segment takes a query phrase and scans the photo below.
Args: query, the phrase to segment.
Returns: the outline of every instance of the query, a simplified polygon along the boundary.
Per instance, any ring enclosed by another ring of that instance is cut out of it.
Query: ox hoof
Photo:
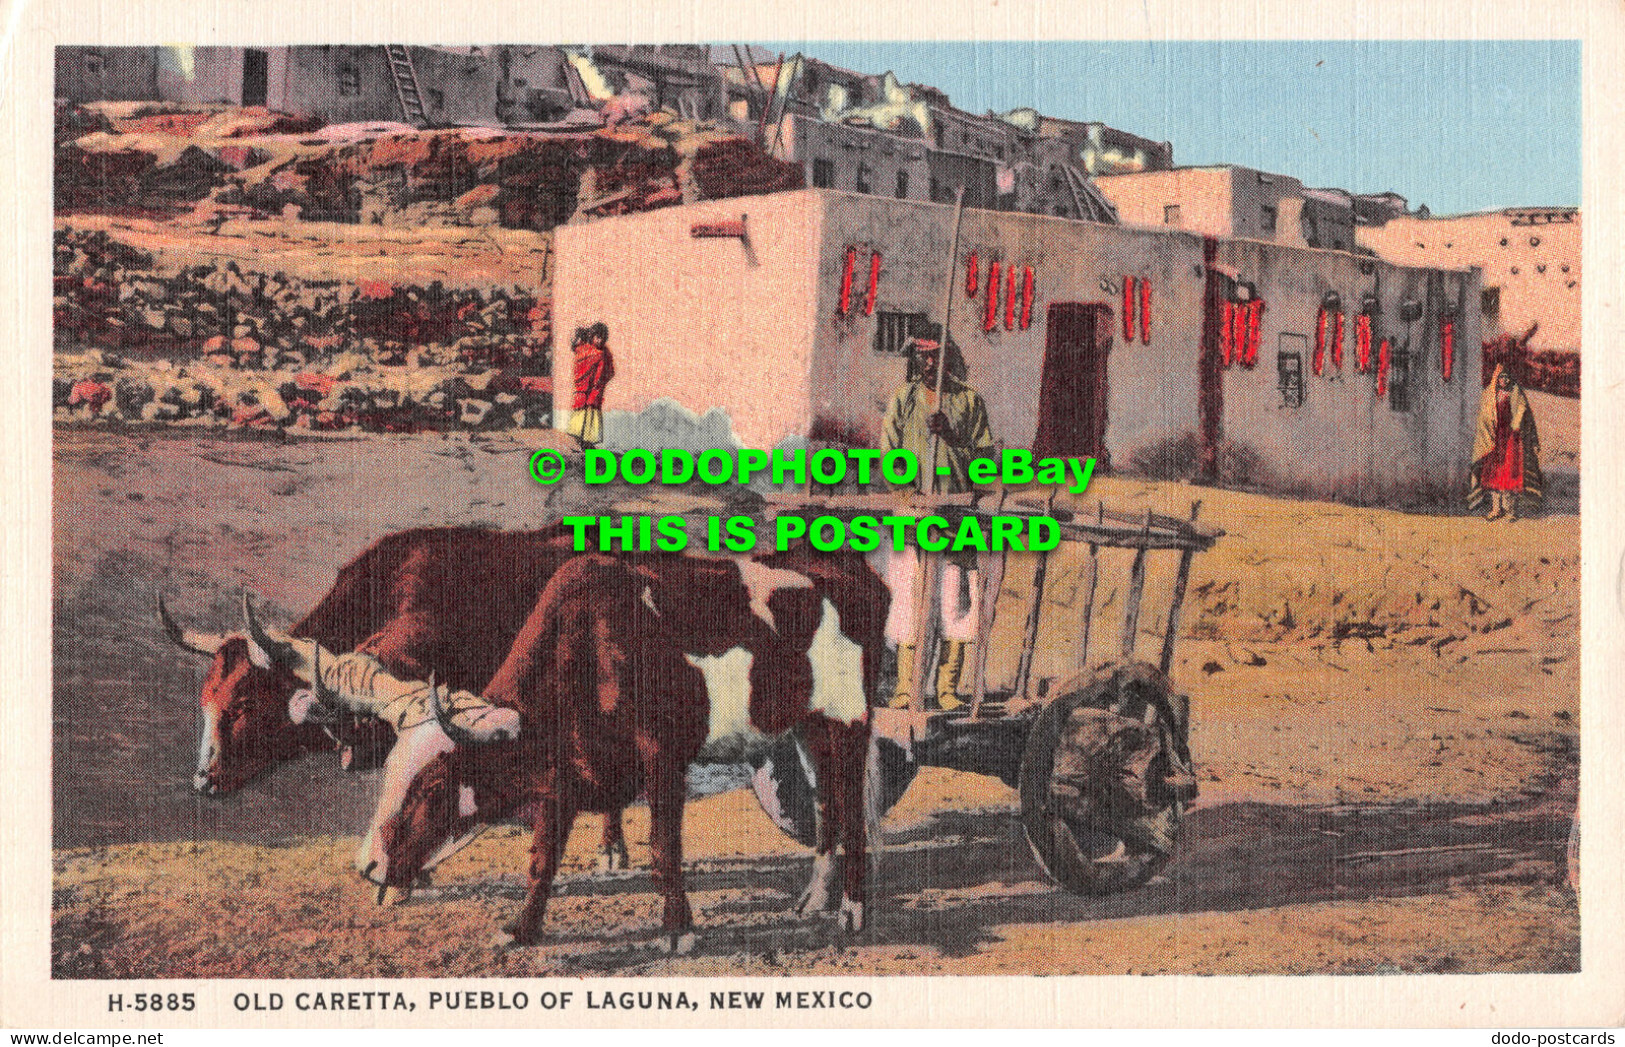
[[[517,922],[511,922],[500,928],[493,940],[493,944],[503,948],[517,948],[535,945],[540,939],[540,933],[524,927]]]
[[[832,907],[829,891],[822,885],[816,884],[809,886],[803,893],[796,906],[795,911],[796,915],[801,916],[826,912]]]
[[[838,866],[835,857],[829,853],[815,856],[808,884],[797,904],[795,911],[797,915],[831,911],[834,907],[834,899],[832,889],[835,884]]]
[[[843,898],[840,908],[839,915],[840,926],[843,932],[855,934],[863,931],[865,924],[865,903],[854,901],[849,898]]]
[[[530,938],[523,938],[511,933],[509,928],[504,927],[498,930],[491,939],[491,945],[500,950],[505,950],[526,948],[536,945],[540,937]]]
[[[396,887],[380,884],[376,888],[374,899],[375,906],[383,906],[387,903],[398,906],[406,904],[412,899],[412,886]]]
[[[688,955],[696,949],[698,942],[697,935],[694,931],[676,933],[667,933],[658,940],[657,945],[661,952],[670,955]]]

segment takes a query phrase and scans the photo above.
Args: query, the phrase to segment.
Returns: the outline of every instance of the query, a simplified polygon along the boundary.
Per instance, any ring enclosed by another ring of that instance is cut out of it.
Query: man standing
[[[973,488],[968,473],[969,463],[981,453],[995,447],[983,398],[964,381],[965,369],[955,344],[948,340],[945,360],[943,346],[936,339],[916,338],[910,341],[909,380],[891,399],[882,426],[882,451],[907,450],[920,462],[916,488],[928,492],[943,493],[962,493]],[[940,594],[943,642],[936,681],[937,706],[948,711],[962,705],[957,693],[970,647],[976,637],[980,616],[980,579],[975,552],[946,554]],[[914,675],[921,624],[915,621],[919,599],[915,587],[922,565],[919,549],[909,546],[891,554],[886,579],[893,596],[885,632],[898,654],[898,682],[891,705],[903,708],[911,704],[915,687]],[[936,438],[935,460],[930,460],[933,434]]]
[[[603,440],[603,416],[602,409],[605,390],[614,373],[613,357],[607,346],[608,327],[600,321],[587,328],[578,329],[574,341],[574,396],[567,432],[577,438],[583,448],[597,447]]]

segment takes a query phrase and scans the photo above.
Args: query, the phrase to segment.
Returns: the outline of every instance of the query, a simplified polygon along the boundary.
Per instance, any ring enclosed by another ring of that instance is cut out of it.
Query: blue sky
[[[1032,106],[1050,115],[1101,122],[1173,145],[1176,164],[1234,163],[1300,177],[1307,185],[1340,187],[1357,192],[1394,191],[1440,215],[1521,205],[1571,206],[1580,204],[1580,44],[1576,41],[1043,42],[916,42],[876,43],[780,41],[763,46],[792,53],[799,51],[843,67],[874,73],[892,70],[905,82],[929,83],[947,92],[956,106],[974,112]]]

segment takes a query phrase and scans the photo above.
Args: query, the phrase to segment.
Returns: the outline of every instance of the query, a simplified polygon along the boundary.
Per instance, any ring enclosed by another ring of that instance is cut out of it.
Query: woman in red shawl
[[[601,322],[577,331],[574,346],[574,396],[567,432],[576,437],[584,447],[597,447],[603,439],[603,400],[606,387],[614,375],[613,357],[607,347],[608,327]]]
[[[1520,496],[1530,504],[1530,508],[1538,506],[1543,496],[1543,482],[1539,464],[1539,440],[1535,420],[1525,392],[1513,379],[1506,365],[1497,365],[1482,398],[1474,441],[1469,509],[1476,510],[1489,503],[1488,519],[1518,519]]]

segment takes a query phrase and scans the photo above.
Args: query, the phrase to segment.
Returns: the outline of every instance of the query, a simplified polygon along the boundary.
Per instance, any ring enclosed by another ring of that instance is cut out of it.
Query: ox
[[[683,953],[695,943],[680,859],[686,768],[695,759],[759,750],[788,729],[801,728],[811,753],[819,786],[820,831],[810,883],[798,902],[797,912],[831,909],[839,844],[845,863],[840,915],[847,931],[863,929],[867,868],[865,778],[872,704],[890,595],[876,573],[858,555],[819,555],[803,548],[754,560],[681,556],[581,556],[555,573],[484,697],[521,711],[524,729],[512,744],[463,744],[436,759],[411,785],[399,814],[384,827],[385,883],[402,884],[476,823],[528,805],[536,817],[528,900],[504,932],[519,944],[536,941],[564,845],[577,811],[616,811],[643,792],[650,806],[652,873],[663,898],[662,946]],[[442,713],[438,692],[431,689],[431,702]]]
[[[464,528],[419,528],[385,537],[341,569],[331,590],[291,630],[291,636],[317,641],[330,652],[360,652],[393,678],[424,679],[432,673],[455,689],[478,690],[496,673],[551,573],[573,555],[570,530],[557,526],[533,532],[503,532]],[[377,718],[312,706],[309,677],[302,678],[243,634],[207,634],[180,627],[158,597],[158,616],[169,637],[181,647],[212,659],[200,695],[203,726],[193,787],[214,797],[235,791],[278,763],[329,747],[339,738],[347,756],[357,748],[390,743],[394,727],[412,726],[410,718],[387,724]],[[604,863],[626,867],[626,851],[618,819],[609,818],[604,827]],[[377,858],[376,833],[370,831],[356,858],[361,871]],[[425,731],[410,763],[421,763],[434,753],[435,740]],[[380,812],[394,810],[387,795],[381,798]]]

